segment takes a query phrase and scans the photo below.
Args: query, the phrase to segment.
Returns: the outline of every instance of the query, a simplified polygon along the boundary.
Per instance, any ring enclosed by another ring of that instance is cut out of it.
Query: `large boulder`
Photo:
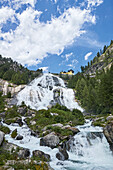
[[[110,145],[110,147],[113,153],[113,121],[112,121],[110,122],[105,126],[104,130],[104,134],[107,140]]]
[[[56,158],[63,161],[68,159],[69,157],[69,156],[65,148],[63,148],[59,147],[59,151],[56,155]]]
[[[39,150],[35,150],[34,152],[33,150],[33,155],[34,157],[38,157],[40,160],[47,161],[47,162],[50,161],[50,155],[49,154],[45,154],[45,153]]]
[[[20,149],[18,153],[18,156],[21,158],[25,159],[29,157],[30,156],[30,152],[29,149],[23,149],[25,148],[21,149]]]
[[[0,132],[0,145],[1,145],[4,139],[5,134],[1,131]]]
[[[52,149],[56,147],[56,145],[57,147],[60,141],[58,136],[53,132],[51,132],[51,133],[40,139],[40,145],[43,146],[47,146],[52,148]]]

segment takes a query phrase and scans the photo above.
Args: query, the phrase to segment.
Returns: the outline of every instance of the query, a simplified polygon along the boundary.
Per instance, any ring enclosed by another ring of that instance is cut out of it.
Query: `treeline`
[[[76,95],[81,102],[81,104],[86,110],[88,112],[96,114],[101,114],[112,113],[113,111],[113,64],[110,69],[105,72],[104,70],[100,73],[99,74],[97,73],[95,77],[92,78],[88,76],[86,77],[82,76],[82,78],[79,78],[76,84],[75,88],[77,92]]]
[[[68,80],[68,87],[72,88],[76,90],[76,96],[80,101],[82,106],[87,112],[97,114],[101,114],[112,113],[113,111],[113,64],[112,64],[110,69],[105,69],[103,66],[103,69],[98,71],[99,70],[97,70],[95,75],[91,76],[93,75],[88,76],[90,75],[86,74],[86,72],[89,66],[91,65],[89,65],[81,69],[81,72],[79,72],[75,75],[71,77],[72,78]],[[104,47],[103,52],[104,54],[108,47],[105,47],[104,45]],[[98,59],[101,54],[101,53],[98,52],[98,56],[96,56]],[[113,52],[112,54],[112,50],[111,53],[109,55],[112,59]],[[110,45],[113,44],[113,40],[112,39]],[[95,58],[90,63],[90,64],[94,62]],[[112,61],[111,63],[113,63]]]
[[[16,62],[15,62],[10,58],[3,58],[0,54],[0,78],[6,80],[11,81],[13,83],[18,85],[22,84],[26,84],[33,80],[35,77],[39,76],[42,72],[43,71],[38,69],[37,71],[31,71]]]
[[[101,51],[101,48],[99,52],[97,52],[97,55],[93,58],[94,59],[89,62],[88,63],[86,66],[81,66],[81,70],[83,73],[91,66],[99,61],[99,57],[103,54],[105,53],[109,46],[104,45],[103,49]],[[113,43],[113,40],[111,40],[110,45],[110,47]],[[108,52],[109,52],[109,51],[108,50]]]

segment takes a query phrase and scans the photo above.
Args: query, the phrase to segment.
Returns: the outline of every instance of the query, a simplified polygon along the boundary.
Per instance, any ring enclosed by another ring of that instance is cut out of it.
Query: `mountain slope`
[[[85,74],[87,75],[88,73],[91,77],[92,74],[92,76],[96,74],[97,71],[99,71],[99,72],[104,69],[105,71],[110,68],[113,63],[113,43],[111,43],[109,47],[104,46],[103,53],[101,56],[102,51],[101,53],[98,52],[96,57],[90,62],[90,65],[88,62],[88,65],[85,70]]]
[[[10,82],[14,83],[18,85],[22,84],[26,84],[28,83],[36,77],[40,75],[42,72],[42,70],[32,71],[31,71],[24,67],[20,64],[15,61],[14,61],[10,58],[3,58],[0,54],[0,78],[5,80],[12,81]]]

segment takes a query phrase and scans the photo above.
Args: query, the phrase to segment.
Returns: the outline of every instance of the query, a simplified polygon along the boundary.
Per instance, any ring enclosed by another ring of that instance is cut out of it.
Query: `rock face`
[[[47,146],[52,148],[52,149],[56,147],[59,143],[60,141],[58,136],[55,136],[57,135],[53,132],[40,139],[40,145],[43,146]]]
[[[63,161],[68,159],[69,157],[69,156],[65,148],[61,149],[63,148],[59,147],[59,151],[56,155],[56,158]]]
[[[0,146],[2,144],[4,137],[5,134],[1,131],[0,132]]]
[[[111,149],[113,153],[113,121],[112,121],[108,123],[104,129],[104,134],[107,140],[110,145],[110,149]]]
[[[33,150],[33,156],[37,157],[42,160],[46,161],[50,161],[50,155],[49,154],[45,154],[45,153],[39,150],[35,150],[34,152]]]
[[[12,96],[13,95],[17,93],[22,90],[25,86],[26,85],[20,85],[18,86],[14,84],[8,82],[8,81],[0,79],[0,90],[3,91],[3,95],[7,95],[8,92],[11,92]]]

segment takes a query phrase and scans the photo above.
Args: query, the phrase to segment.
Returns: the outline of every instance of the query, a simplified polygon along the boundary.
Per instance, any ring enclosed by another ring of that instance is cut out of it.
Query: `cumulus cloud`
[[[0,10],[0,24],[2,24],[7,23],[5,22],[9,19],[12,19],[12,22],[14,20],[14,16],[15,12],[14,10],[8,7],[2,7]]]
[[[44,73],[48,73],[48,71],[49,67],[41,67],[38,69],[42,69]]]
[[[10,12],[8,16],[4,14],[8,12],[7,11],[3,12],[4,19],[0,22],[3,23],[7,21],[9,17],[15,17],[19,20],[19,24],[15,30],[9,30],[11,31],[5,33],[1,32],[1,36],[4,40],[0,40],[0,51],[3,56],[10,57],[24,65],[26,64],[29,65],[35,65],[41,62],[44,58],[48,56],[48,54],[55,54],[59,55],[63,52],[64,48],[73,43],[75,39],[85,33],[84,27],[84,23],[90,23],[94,24],[96,22],[95,15],[92,15],[90,10],[88,9],[82,9],[73,7],[68,9],[62,14],[57,18],[51,18],[51,20],[46,23],[40,22],[40,16],[43,12],[38,11],[33,8],[36,2],[35,0],[27,0],[26,2],[21,0],[16,0],[19,4],[26,3],[30,3],[32,7],[28,7],[26,10],[21,13],[15,13],[14,10],[8,8]],[[0,12],[2,12],[2,9],[0,9]],[[67,55],[67,61],[68,59],[69,55],[68,57]]]
[[[88,59],[92,54],[92,52],[88,52],[90,53],[87,53],[84,57],[85,60],[89,60]]]

